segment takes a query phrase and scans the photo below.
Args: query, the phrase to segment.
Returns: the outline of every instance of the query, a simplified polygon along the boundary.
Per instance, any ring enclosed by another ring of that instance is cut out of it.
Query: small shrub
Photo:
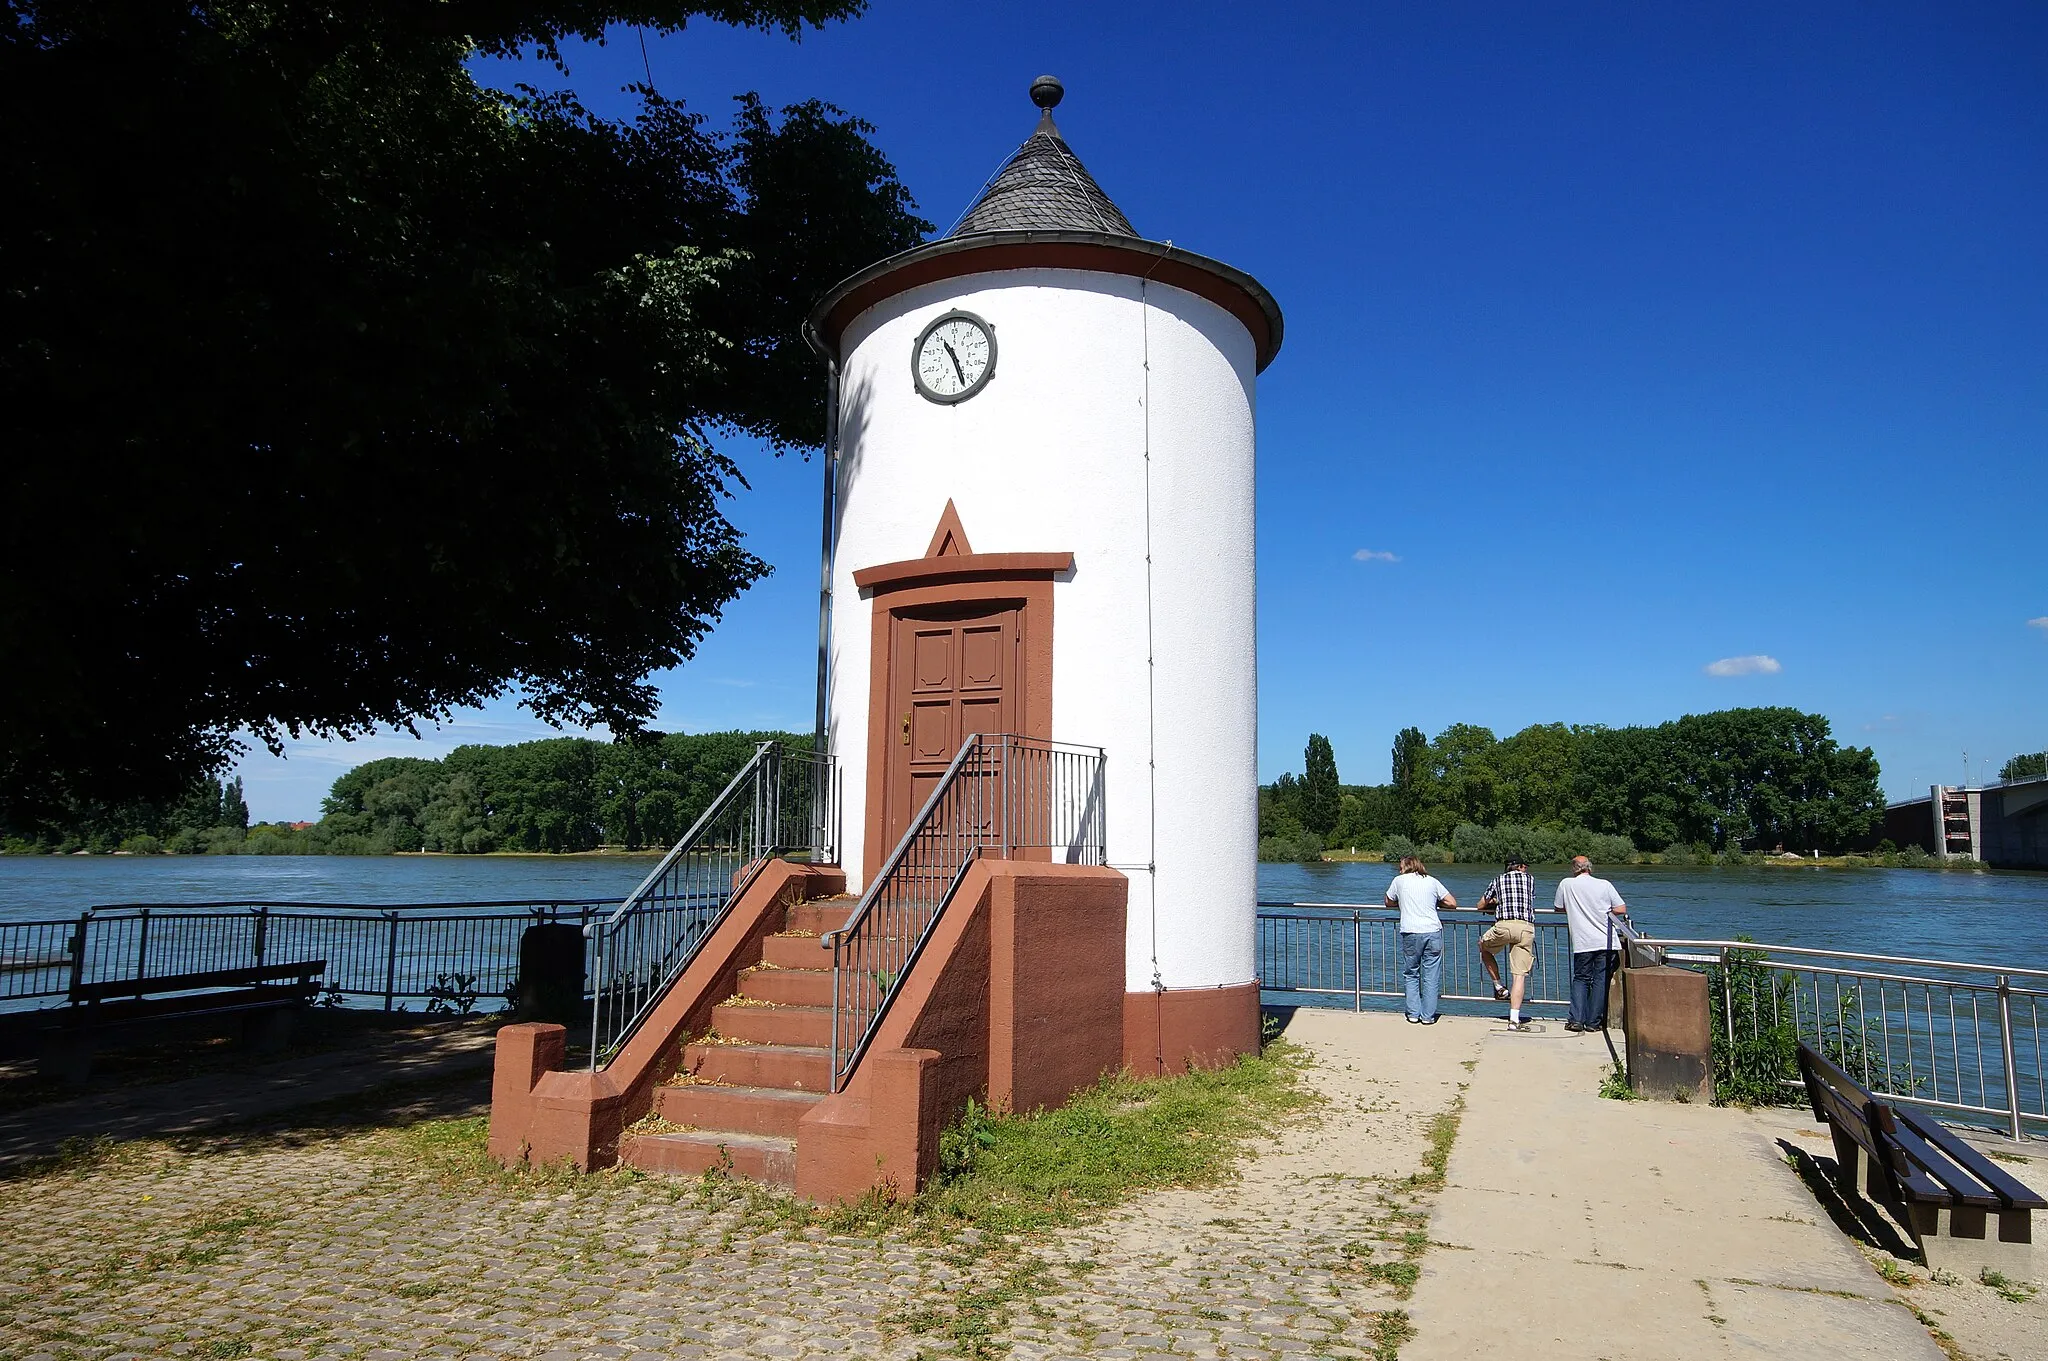
[[[1764,968],[1762,951],[1730,950],[1726,964],[1708,968],[1716,1104],[1744,1106],[1796,1105],[1801,1098],[1797,1088],[1786,1083],[1797,1078],[1796,1033],[1788,1018],[1792,1015],[1791,978]]]
[[[466,1017],[473,1013],[479,996],[477,975],[460,973],[436,975],[436,982],[425,990],[428,1000],[425,1012],[429,1015],[455,1015]]]
[[[1673,842],[1661,852],[1663,863],[1676,866],[1689,866],[1696,862],[1691,847],[1681,842]]]
[[[1389,834],[1383,838],[1381,848],[1383,858],[1389,863],[1397,863],[1400,859],[1417,854],[1420,848],[1408,837],[1397,834]]]

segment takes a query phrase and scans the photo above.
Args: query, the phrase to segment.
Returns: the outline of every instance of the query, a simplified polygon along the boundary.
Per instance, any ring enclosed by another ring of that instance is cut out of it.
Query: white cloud
[[[1394,552],[1361,548],[1352,555],[1355,561],[1364,562],[1387,562],[1392,563],[1402,561]]]
[[[2048,632],[2048,615],[2027,620],[2028,626],[2041,629]]]
[[[1779,674],[1783,668],[1776,659],[1767,655],[1754,654],[1719,659],[1702,668],[1706,674],[1717,677],[1728,677]]]

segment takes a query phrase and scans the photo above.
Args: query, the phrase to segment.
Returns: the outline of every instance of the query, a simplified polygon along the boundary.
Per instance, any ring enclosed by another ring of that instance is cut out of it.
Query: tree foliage
[[[793,34],[861,11],[861,0],[550,0],[394,5],[358,0],[0,0],[0,104],[9,198],[0,233],[0,494],[10,513],[0,535],[0,810],[55,812],[94,800],[170,797],[237,751],[237,734],[361,734],[517,690],[540,716],[633,731],[654,712],[649,674],[687,659],[729,599],[765,572],[720,509],[742,473],[713,435],[743,431],[780,446],[812,444],[822,429],[822,380],[798,330],[824,287],[928,231],[864,124],[816,101],[776,111],[743,95],[727,132],[678,99],[637,87],[638,115],[608,122],[569,95],[485,88],[473,57],[540,52],[626,22],[670,32],[699,17]]]
[[[35,823],[12,823],[0,818],[0,847],[9,853],[195,853],[232,849],[240,844],[249,826],[249,812],[240,778],[200,777],[172,798],[156,801],[76,802]]]
[[[2048,774],[2048,752],[2016,755],[2005,762],[2000,771],[2001,780],[2010,781],[2018,779],[2040,777]]]
[[[683,834],[763,741],[776,740],[793,750],[808,750],[811,735],[737,731],[687,735],[648,734],[638,741],[614,743],[567,737],[504,746],[466,745],[439,759],[391,757],[364,762],[335,779],[316,824],[250,824],[239,781],[200,780],[189,792],[163,804],[80,808],[33,829],[14,829],[6,848],[20,852],[76,849],[222,853],[577,852],[608,846],[632,850],[667,847]]]
[[[1299,797],[1300,820],[1307,831],[1326,838],[1336,827],[1341,813],[1339,776],[1332,747],[1326,736],[1311,733],[1304,754],[1305,762]]]
[[[1870,749],[1837,746],[1824,717],[1787,708],[1755,708],[1691,715],[1653,727],[1534,725],[1501,740],[1485,727],[1455,723],[1429,741],[1410,727],[1395,740],[1395,779],[1387,786],[1342,789],[1339,818],[1325,845],[1375,845],[1389,833],[1431,843],[1491,859],[1516,848],[1545,859],[1568,845],[1585,851],[1594,836],[1625,839],[1641,848],[1697,844],[1708,853],[1744,848],[1832,852],[1865,846],[1881,820],[1884,803],[1877,762]],[[1260,793],[1260,836],[1290,842],[1317,829],[1307,816],[1307,779],[1284,775]],[[1618,842],[1601,843],[1610,859]]]

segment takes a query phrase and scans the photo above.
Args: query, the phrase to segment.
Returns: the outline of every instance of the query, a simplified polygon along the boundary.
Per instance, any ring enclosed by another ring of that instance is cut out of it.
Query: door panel
[[[1014,730],[1020,706],[1016,676],[1020,611],[1015,603],[906,612],[893,616],[888,687],[891,703],[886,720],[891,725],[887,782],[884,857],[892,850],[970,733],[997,734]],[[990,823],[995,810],[979,806],[986,800],[974,800],[960,812]]]

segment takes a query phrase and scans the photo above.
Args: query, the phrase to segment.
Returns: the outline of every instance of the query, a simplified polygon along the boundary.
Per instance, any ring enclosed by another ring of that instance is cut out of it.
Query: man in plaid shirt
[[[1496,921],[1480,939],[1479,947],[1485,968],[1492,981],[1495,1000],[1510,1000],[1509,1027],[1520,1031],[1528,1026],[1521,1013],[1527,978],[1533,969],[1535,932],[1533,910],[1534,884],[1525,859],[1515,856],[1508,858],[1503,872],[1490,883],[1476,905],[1495,914]],[[1503,949],[1507,950],[1512,978],[1512,990],[1503,986],[1496,956]]]

